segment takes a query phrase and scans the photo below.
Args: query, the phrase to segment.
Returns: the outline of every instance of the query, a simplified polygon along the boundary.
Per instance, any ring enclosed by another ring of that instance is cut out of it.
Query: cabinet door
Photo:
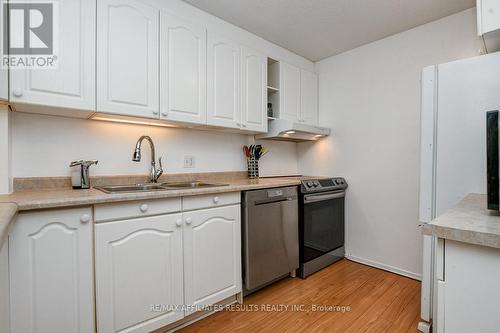
[[[241,261],[240,204],[226,207],[208,209],[184,213],[184,268],[185,304],[194,308],[215,303],[240,292],[242,284]],[[194,311],[185,311],[187,315]]]
[[[7,239],[0,248],[0,295],[3,295],[0,298],[0,332],[5,333],[10,333],[10,300],[9,296],[10,292],[9,279],[8,256],[8,241]]]
[[[161,119],[202,124],[206,124],[206,29],[164,12],[161,12],[161,70],[160,74],[161,80]]]
[[[207,124],[232,128],[239,128],[241,115],[240,108],[240,47],[231,41],[211,33],[209,33],[207,43]]]
[[[300,69],[297,68],[286,63],[281,62],[280,84],[280,118],[287,119],[293,121],[298,121],[300,117]]]
[[[88,0],[66,0],[57,2],[59,13],[58,17],[60,29],[58,31],[59,38],[57,56],[57,69],[17,69],[9,71],[11,83],[10,96],[12,102],[25,103],[93,111],[95,107],[95,43],[96,9],[96,2]]]
[[[495,30],[500,29],[500,1],[496,0],[481,0],[477,2],[478,8],[479,33],[484,34]]]
[[[312,125],[318,125],[318,79],[316,74],[307,71],[301,70],[301,101],[300,116],[299,121]]]
[[[247,48],[242,48],[242,128],[250,131],[261,132],[267,132],[267,58],[263,55],[257,52]]]
[[[103,333],[124,331],[131,332],[149,332],[183,318],[182,309],[177,311],[174,306],[183,304],[183,297],[182,228],[181,214],[172,214],[106,223],[96,225],[95,251],[96,265],[96,293],[98,332]]]
[[[72,209],[25,213],[20,214],[9,237],[11,308],[11,333],[50,332],[94,332],[93,256],[92,217],[92,208]]]
[[[97,111],[123,115],[158,118],[159,108],[159,81],[158,77],[159,65],[159,10],[149,6],[142,1],[132,0],[98,0],[97,19],[97,46],[98,74],[97,93],[98,97]]]
[[[0,100],[8,100],[9,96],[8,83],[8,69],[4,68],[0,68]],[[3,4],[0,3],[0,17],[4,18],[4,14],[3,12],[4,8]],[[0,32],[3,37],[3,26],[4,25],[0,26]]]

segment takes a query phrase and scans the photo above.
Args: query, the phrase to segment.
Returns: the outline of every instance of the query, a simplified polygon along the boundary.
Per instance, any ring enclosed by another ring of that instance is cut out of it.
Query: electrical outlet
[[[194,168],[195,166],[195,157],[193,156],[184,156],[184,168]]]

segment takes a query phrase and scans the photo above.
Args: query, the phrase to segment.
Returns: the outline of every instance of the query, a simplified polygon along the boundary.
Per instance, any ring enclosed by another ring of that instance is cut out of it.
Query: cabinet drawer
[[[183,197],[183,211],[193,210],[198,209],[205,208],[209,208],[226,205],[233,204],[239,204],[241,201],[241,196],[240,192],[233,192],[229,193],[225,193],[206,195],[197,196]]]
[[[170,199],[150,200],[146,200],[130,202],[95,205],[94,216],[96,222],[110,221],[112,220],[132,218],[146,216],[157,215],[181,211],[181,198],[172,198]]]

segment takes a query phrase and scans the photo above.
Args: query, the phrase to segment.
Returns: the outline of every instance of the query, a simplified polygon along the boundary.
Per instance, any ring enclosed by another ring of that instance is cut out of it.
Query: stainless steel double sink
[[[189,189],[204,188],[224,186],[228,186],[229,184],[206,183],[198,181],[191,182],[164,183],[147,183],[141,184],[119,185],[100,186],[94,188],[109,194],[122,193],[150,192],[172,190]]]

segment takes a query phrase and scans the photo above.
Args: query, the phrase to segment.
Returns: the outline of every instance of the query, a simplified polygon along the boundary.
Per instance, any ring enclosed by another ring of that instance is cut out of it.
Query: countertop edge
[[[498,221],[494,220],[497,216],[489,215],[486,206],[486,196],[481,194],[468,194],[460,203],[429,223],[422,224],[422,234],[453,241],[494,248],[500,248],[500,231],[496,223],[500,224],[500,216],[498,216]]]
[[[48,198],[38,199],[35,194],[33,199],[29,199],[30,193],[13,193],[20,197],[26,195],[27,199],[17,200],[10,200],[17,205],[19,212],[25,211],[71,207],[82,206],[87,206],[101,204],[142,200],[151,200],[214,194],[221,193],[237,192],[260,189],[300,185],[300,180],[282,180],[275,180],[271,183],[255,184],[238,184],[225,186],[196,189],[169,190],[153,192],[135,193],[107,194],[96,189],[84,190],[70,190],[64,189],[61,191],[88,191],[86,192],[80,192],[83,196],[73,197],[54,196],[54,198]]]
[[[18,212],[18,208],[17,204],[13,203],[0,203],[0,248],[1,250],[9,234],[10,228],[13,223]]]

